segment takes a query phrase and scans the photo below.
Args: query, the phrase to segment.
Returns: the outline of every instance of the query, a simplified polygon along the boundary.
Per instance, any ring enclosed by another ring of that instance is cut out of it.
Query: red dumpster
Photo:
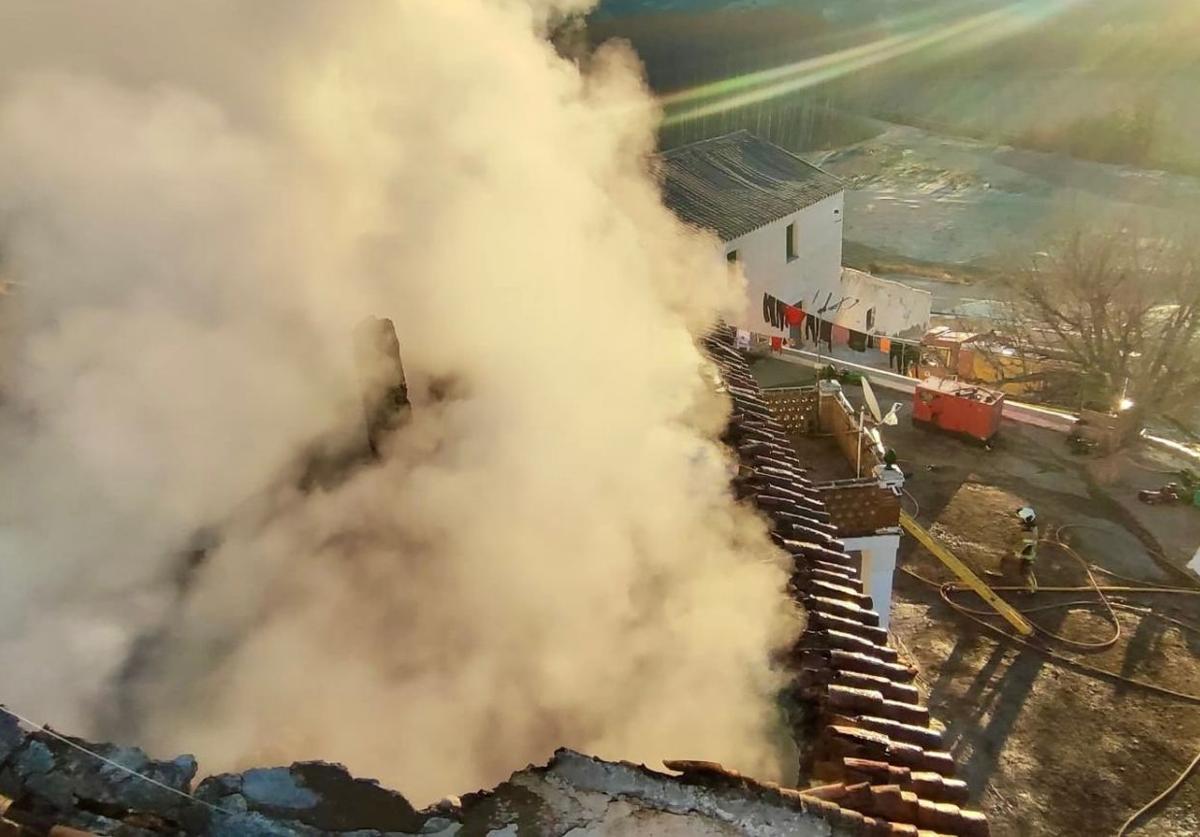
[[[976,385],[947,379],[927,378],[917,385],[913,402],[913,424],[926,425],[985,442],[992,438],[999,430],[1004,401],[1003,393]]]

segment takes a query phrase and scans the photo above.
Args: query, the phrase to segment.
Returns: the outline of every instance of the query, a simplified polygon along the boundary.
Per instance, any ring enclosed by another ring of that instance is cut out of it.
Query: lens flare
[[[772,69],[757,71],[677,92],[660,98],[660,102],[668,111],[662,123],[667,126],[763,102],[831,81],[891,60],[919,53],[935,54],[940,57],[978,48],[1028,30],[1075,7],[1093,0],[1021,0],[1001,8],[954,20],[926,24],[915,29]]]

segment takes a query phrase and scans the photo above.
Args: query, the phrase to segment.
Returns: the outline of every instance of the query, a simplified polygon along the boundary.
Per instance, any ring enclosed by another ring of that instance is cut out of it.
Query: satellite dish
[[[882,422],[882,417],[880,407],[869,381],[866,377],[862,377],[862,388],[865,404],[876,422]]]

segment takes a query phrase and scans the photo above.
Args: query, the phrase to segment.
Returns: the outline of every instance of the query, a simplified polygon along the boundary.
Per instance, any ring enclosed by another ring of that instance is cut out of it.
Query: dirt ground
[[[1014,264],[1023,266],[1046,234],[1079,226],[1111,225],[1129,218],[1173,230],[1182,217],[1200,213],[1200,178],[1072,159],[1061,155],[1019,149],[941,135],[906,126],[880,122],[883,132],[864,142],[812,155],[808,159],[847,181],[845,236],[849,255],[858,247],[874,253],[881,273],[893,272],[909,260],[923,266],[922,275],[950,275],[969,279],[978,267],[1005,268]]]
[[[1200,749],[1200,706],[1077,670],[998,637],[946,605],[936,590],[898,570],[892,606],[891,632],[921,671],[919,680],[933,715],[947,726],[946,742],[972,792],[972,800],[989,814],[993,835],[1113,835],[1125,819],[1169,785]],[[1184,568],[1200,543],[1200,508],[1146,506],[1136,500],[1137,489],[1156,487],[1171,477],[1164,472],[1180,464],[1149,448],[1109,458],[1070,455],[1062,434],[1007,422],[990,450],[913,426],[904,418],[898,427],[885,429],[885,442],[896,450],[908,477],[903,505],[979,573],[1009,571],[1008,578],[987,578],[994,585],[1020,582],[1001,562],[1021,541],[1015,509],[1029,503],[1038,511],[1043,536],[1053,536],[1061,525],[1087,524],[1062,534],[1085,560],[1135,580],[1197,588],[1200,580]],[[1200,695],[1200,596],[1165,594],[1112,594],[1113,599],[1194,625],[1195,632],[1145,614],[1117,610],[1122,635],[1112,647],[1085,652],[1052,640],[1037,640],[1054,651],[1121,676],[1148,681],[1177,691]],[[1127,833],[1140,837],[1193,837],[1200,834],[1200,775],[1194,775],[1155,813]],[[1079,607],[1029,614],[1040,626],[1076,640],[1103,641],[1114,633],[1103,609]],[[1043,546],[1035,573],[1041,587],[1086,585],[1085,569],[1062,551]],[[754,363],[755,376],[767,387],[810,383],[812,371],[769,358]],[[900,566],[941,582],[953,576],[908,537],[902,539]],[[1094,593],[1043,594],[1005,593],[1017,607],[1095,599]],[[1100,582],[1121,586],[1128,582],[1098,574]],[[857,405],[860,390],[850,386],[845,395]],[[982,603],[962,595],[962,604],[983,608]]]
[[[947,741],[977,802],[989,814],[995,835],[1110,835],[1133,812],[1168,785],[1200,749],[1200,702],[1189,703],[1081,672],[1018,645],[1002,641],[945,604],[936,590],[898,571],[892,609],[892,629],[919,668],[932,713],[948,726]],[[1136,489],[1161,483],[1166,477],[1149,469],[1163,465],[1144,454],[1107,460],[1071,456],[1060,434],[1008,423],[991,451],[901,424],[888,437],[908,474],[906,508],[978,572],[1002,571],[1001,558],[1018,544],[1022,533],[1013,511],[1026,503],[1037,509],[1044,536],[1069,523],[1098,527],[1062,533],[1087,561],[1139,580],[1176,585],[1190,583],[1182,566],[1200,541],[1200,509],[1147,507],[1134,500]],[[1200,596],[1132,594],[1124,600],[1197,626],[1194,632],[1145,614],[1117,611],[1122,637],[1109,649],[1083,652],[1053,640],[1038,640],[1054,650],[1107,671],[1200,695]],[[1136,835],[1200,835],[1200,776],[1193,776],[1157,814],[1129,832]],[[1079,607],[1030,614],[1039,625],[1079,641],[1101,641],[1114,632],[1103,610]],[[1059,550],[1043,546],[1035,572],[1040,586],[1087,584],[1083,567]],[[903,539],[899,564],[930,579],[949,580],[951,574],[910,538]],[[1095,598],[1093,593],[1008,593],[1009,600],[1020,607]],[[1011,570],[1007,579],[989,578],[992,584],[1018,583]],[[979,601],[960,596],[962,603],[981,608]],[[1101,583],[1126,583],[1101,576]]]

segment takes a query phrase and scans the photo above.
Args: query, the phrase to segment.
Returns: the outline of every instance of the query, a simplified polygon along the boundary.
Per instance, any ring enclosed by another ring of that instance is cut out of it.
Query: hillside
[[[674,0],[605,0],[589,26],[594,42],[616,37],[629,38],[642,57],[651,86],[660,93],[671,93],[813,59],[855,55],[824,75],[758,101],[692,117],[694,102],[670,106],[661,144],[669,146],[745,126],[799,151],[836,146],[868,137],[860,118],[871,117],[944,134],[1069,154],[1078,158],[1193,173],[1200,172],[1200,153],[1191,139],[1200,131],[1200,113],[1193,107],[1194,91],[1200,83],[1200,17],[1189,0],[1048,0],[1044,3],[944,2],[925,0],[839,4],[818,0],[784,4]],[[914,48],[888,51],[895,39],[911,39]]]

